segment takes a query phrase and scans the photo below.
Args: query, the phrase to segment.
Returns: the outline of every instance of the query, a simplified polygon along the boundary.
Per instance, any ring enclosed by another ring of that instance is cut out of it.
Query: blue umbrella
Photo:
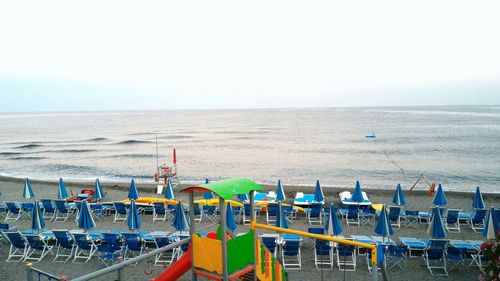
[[[214,197],[213,193],[211,192],[204,192],[203,194],[203,198],[206,200],[213,199]],[[209,179],[207,179],[209,178],[205,179],[205,184],[208,184],[209,183]]]
[[[242,202],[245,202],[249,200],[248,195],[249,194],[239,194],[237,195],[238,199]]]
[[[137,200],[139,198],[137,188],[133,179],[131,179],[131,181],[128,195],[128,199],[133,200]]]
[[[430,225],[428,230],[428,234],[430,234],[432,238],[438,239],[445,238],[447,234],[446,235],[446,230],[442,220],[441,213],[438,207],[436,207],[432,209],[432,217]]]
[[[68,198],[68,193],[65,186],[64,182],[62,178],[59,179],[59,183],[58,198],[60,199],[64,199]]]
[[[405,200],[403,191],[400,184],[398,184],[394,194],[393,200],[392,202],[396,205],[400,206],[405,205]]]
[[[276,227],[287,228],[288,228],[288,222],[283,209],[281,202],[278,202],[278,210],[276,214]]]
[[[95,222],[91,214],[89,205],[88,201],[83,201],[79,214],[78,221],[78,227],[86,231],[95,227]]]
[[[314,197],[314,201],[319,202],[323,202],[324,198],[324,195],[321,187],[320,184],[319,180],[317,180],[316,185]]]
[[[499,231],[498,218],[495,214],[494,208],[490,208],[490,209],[483,232],[483,236],[487,238],[488,239],[495,239],[496,237],[496,233]]]
[[[332,203],[330,207],[328,218],[325,224],[325,228],[327,235],[333,236],[337,236],[341,234],[343,232],[341,224],[336,214],[336,208],[333,203]]]
[[[189,229],[189,224],[187,220],[186,216],[183,209],[182,202],[179,200],[176,210],[174,218],[172,225],[174,226],[177,231],[183,231],[187,229]]]
[[[230,203],[228,201],[226,211],[226,224],[227,228],[233,232],[235,231],[237,227],[236,224],[234,216],[233,210]]]
[[[37,232],[45,228],[45,223],[42,210],[41,209],[38,200],[36,200],[34,206],[32,216],[32,229]]]
[[[136,205],[135,200],[131,200],[131,202],[128,213],[127,218],[127,225],[130,231],[131,230],[140,229],[141,225],[141,219],[139,215],[138,209]]]
[[[375,227],[375,233],[376,233],[384,237],[386,237],[390,236],[394,234],[390,221],[385,205],[384,205],[381,210],[380,215]]]
[[[354,191],[354,192],[351,197],[351,199],[352,201],[360,203],[364,201],[363,196],[361,188],[359,181],[356,181],[356,185]]]
[[[23,197],[26,199],[30,199],[34,197],[35,196],[33,191],[32,188],[30,181],[27,177],[25,180],[23,191]]]
[[[485,208],[485,204],[481,193],[480,190],[479,185],[476,189],[476,190],[473,203],[473,208],[476,209],[483,209]]]
[[[284,192],[283,187],[281,183],[281,180],[278,180],[277,191],[277,200],[280,201],[284,201],[286,198],[286,196]]]
[[[98,178],[96,178],[95,183],[95,192],[94,197],[96,200],[100,200],[104,198],[105,196],[105,194],[102,186]]]
[[[175,196],[171,181],[172,180],[168,179],[167,188],[166,186],[165,194],[165,198],[170,199],[175,199]]]
[[[437,206],[443,206],[447,205],[447,200],[441,185],[440,183],[438,186],[438,188],[433,200],[433,204]]]

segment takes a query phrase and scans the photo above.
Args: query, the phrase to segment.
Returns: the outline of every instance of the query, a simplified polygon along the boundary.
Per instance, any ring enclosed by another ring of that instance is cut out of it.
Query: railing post
[[[117,270],[117,279],[118,281],[122,281],[124,279],[122,279],[123,277],[122,268],[121,268]]]
[[[254,256],[254,260],[253,277],[253,281],[257,281],[257,269],[256,271],[258,260],[258,255],[257,251],[258,249],[257,244],[257,240],[255,231],[253,231],[253,236]],[[250,211],[250,222],[255,221],[256,218],[254,210],[254,206],[255,202],[254,197],[254,192],[250,191],[249,195]],[[245,211],[243,208],[243,222],[245,219]]]
[[[372,264],[372,281],[378,281],[378,268],[377,264]]]
[[[227,230],[226,221],[226,201],[221,197],[219,198],[220,216],[220,221],[222,249],[222,280],[224,281],[228,281],[228,262],[227,243],[226,228]]]
[[[189,229],[190,235],[192,238],[195,234],[195,228],[194,207],[194,195],[193,191],[188,193],[189,205],[189,221],[190,225]],[[191,268],[192,280],[195,281],[197,280],[197,277],[195,273],[194,266],[194,243],[191,241],[190,253],[191,257]]]
[[[26,264],[27,266],[27,281],[31,281],[35,280],[33,278],[33,272],[31,268],[32,264],[31,262],[30,262]]]

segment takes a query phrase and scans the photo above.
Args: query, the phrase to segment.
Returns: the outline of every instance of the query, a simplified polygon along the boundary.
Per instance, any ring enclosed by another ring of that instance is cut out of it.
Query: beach
[[[308,239],[304,237],[302,249],[302,270],[289,270],[289,280],[342,280],[345,274],[346,280],[366,280],[370,278],[366,263],[361,255],[357,257],[357,268],[355,272],[346,272],[340,271],[335,265],[333,270],[327,269],[319,270],[314,267],[314,257],[312,245]],[[58,276],[65,275],[71,279],[105,267],[96,257],[86,264],[53,263],[50,255],[33,266]],[[431,276],[424,264],[422,258],[413,258],[406,260],[403,270],[396,268],[389,270],[390,280],[444,280],[448,278]],[[163,267],[155,267],[147,262],[143,262],[125,269],[125,280],[148,280],[163,271]],[[0,190],[3,201],[23,201],[21,194],[23,183],[20,179],[5,178],[0,181]],[[0,262],[0,280],[17,280],[26,276],[26,266],[22,263],[10,263]],[[424,192],[405,192],[408,209],[426,211],[432,206],[430,197]],[[467,193],[451,192],[447,194],[449,208],[457,208],[465,210],[471,210],[473,192]],[[128,188],[128,183],[102,183],[107,194],[104,201],[121,200],[127,198]],[[57,194],[57,183],[33,180],[32,185],[37,198],[55,198]],[[476,280],[479,274],[478,267],[464,267],[460,266],[449,272],[449,280]],[[420,224],[415,228],[394,228],[394,233],[392,237],[396,242],[399,236],[406,236],[420,238],[428,238],[426,224]],[[151,231],[158,230],[175,231],[169,222],[161,223],[157,222],[153,224],[151,215],[143,215],[141,230]],[[127,230],[127,223],[113,223],[112,217],[107,217],[100,221],[96,221],[96,230]],[[349,227],[342,221],[344,236],[355,235],[374,235],[373,226]],[[375,191],[369,190],[368,195],[373,203],[390,204],[392,199],[392,191]],[[467,228],[460,233],[448,233],[448,239],[477,240],[483,240],[482,235]],[[76,229],[77,225],[72,219],[65,222],[46,222],[46,229]],[[284,186],[287,197],[286,202],[291,202],[296,191],[303,191],[307,193],[314,193],[314,187],[302,187]],[[324,191],[327,204],[332,203],[339,204],[338,190],[324,187]],[[304,215],[300,214],[298,219],[288,226],[292,229],[306,231],[309,226]],[[75,193],[80,189],[92,187],[92,182],[66,182],[67,188]],[[11,225],[17,225],[20,230],[30,229],[32,221],[28,218],[23,218],[16,222],[11,222]],[[492,194],[483,194],[487,206],[498,204],[498,195]],[[138,185],[140,196],[159,196],[147,191],[152,189],[151,185]],[[0,259],[6,260],[8,248],[6,243],[0,249]],[[236,232],[246,232],[248,227],[239,224]],[[114,280],[115,275],[110,275],[95,280]],[[177,192],[177,198],[187,200],[187,195]],[[190,280],[189,273],[183,276],[180,280]],[[265,223],[265,215],[258,218],[258,222]],[[197,229],[209,224],[205,222],[196,225]],[[214,231],[216,227],[212,226],[203,231]],[[266,186],[266,190],[275,190],[274,186]],[[154,271],[149,276],[143,272]],[[201,198],[201,193],[196,196]]]

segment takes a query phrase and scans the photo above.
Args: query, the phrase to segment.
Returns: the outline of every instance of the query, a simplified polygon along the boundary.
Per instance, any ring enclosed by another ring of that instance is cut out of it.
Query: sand
[[[335,266],[333,270],[327,269],[319,270],[314,267],[314,256],[309,239],[305,238],[303,242],[302,253],[302,270],[289,270],[289,280],[344,280],[345,273],[345,280],[369,280],[370,276],[363,256],[357,256],[357,270],[353,272],[342,272]],[[71,279],[105,267],[97,258],[93,258],[88,264],[53,263],[50,255],[40,262],[33,266],[56,275],[66,275]],[[391,269],[389,273],[391,280],[448,280],[444,277],[433,277],[426,268],[421,258],[407,259],[403,270],[397,268]],[[8,251],[8,244],[4,242],[0,248],[0,280],[20,280],[26,277],[26,266],[22,263],[5,263]],[[130,266],[125,269],[125,280],[148,280],[162,272],[165,268],[149,266],[147,262],[142,262],[135,266]],[[16,179],[2,178],[0,182],[0,191],[3,195],[0,200],[4,201],[15,200],[22,201],[22,182]],[[432,206],[431,199],[425,192],[417,191],[410,192],[406,191],[407,208],[425,211]],[[470,193],[447,192],[448,207],[470,210],[472,206],[473,189]],[[477,280],[479,273],[478,267],[468,267],[469,260],[465,266],[459,266],[450,272],[449,280]],[[57,183],[31,181],[37,198],[55,198],[57,194]],[[106,200],[120,200],[126,198],[128,190],[128,184],[111,183],[102,182],[107,192]],[[427,238],[426,226],[422,224],[416,228],[395,228],[393,239],[397,241],[399,236],[410,236],[420,238]],[[389,204],[392,199],[392,191],[376,190],[365,190],[372,202]],[[151,215],[145,215],[142,219],[142,230],[174,230],[169,222],[161,223],[157,222],[153,224]],[[344,236],[355,235],[374,235],[373,226],[349,227],[342,221]],[[97,225],[96,229],[105,230],[126,229],[126,223],[113,223],[110,216],[101,221],[96,221]],[[460,233],[449,233],[448,239],[464,239],[483,240],[482,235],[467,228]],[[74,229],[78,227],[73,219],[65,222],[46,222],[46,229]],[[300,187],[284,186],[288,197],[287,202],[292,202],[296,191],[302,191],[313,194],[314,187]],[[324,187],[327,203],[339,204],[338,189]],[[66,182],[67,187],[75,193],[84,188],[92,187],[92,182]],[[305,231],[309,225],[305,217],[301,215],[298,220],[290,224],[290,228]],[[487,206],[499,205],[499,194],[483,194]],[[32,221],[27,218],[23,218],[18,221],[9,223],[18,226],[20,230],[29,229]],[[151,185],[139,185],[140,196],[155,196]],[[116,280],[116,274],[110,274],[94,280]],[[249,227],[238,224],[237,232],[246,232]],[[190,274],[186,274],[179,280],[191,280]],[[195,226],[198,228],[211,224],[203,222]],[[265,216],[261,216],[257,221],[265,223]],[[154,269],[152,275],[145,274],[150,268]],[[184,194],[176,194],[180,197],[186,198]],[[207,230],[215,230],[214,225]],[[265,187],[272,190],[276,187]]]

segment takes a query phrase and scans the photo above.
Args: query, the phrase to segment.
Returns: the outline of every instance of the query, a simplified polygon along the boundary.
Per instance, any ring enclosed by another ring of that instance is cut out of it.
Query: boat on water
[[[374,139],[376,139],[376,133],[374,131],[367,133],[365,136],[365,138]]]

